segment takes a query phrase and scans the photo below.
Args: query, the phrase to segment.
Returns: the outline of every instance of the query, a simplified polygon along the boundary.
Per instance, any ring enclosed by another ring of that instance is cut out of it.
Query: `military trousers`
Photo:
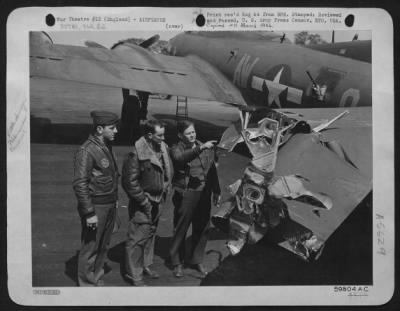
[[[160,203],[152,202],[152,208],[151,213],[152,221],[142,221],[137,219],[144,219],[141,211],[135,211],[134,214],[130,215],[130,220],[128,224],[128,230],[125,251],[126,249],[126,269],[127,277],[135,281],[139,281],[143,279],[143,268],[151,265],[153,261],[155,237],[160,213]]]
[[[86,224],[86,218],[81,214],[81,224],[82,228],[81,237],[81,246],[78,257],[78,286],[95,286],[98,281],[104,274],[104,265],[109,247],[111,237],[114,227],[116,216],[116,203],[111,203],[109,204],[98,204],[94,205],[96,215],[98,219],[97,229],[89,228]]]
[[[188,190],[184,192],[178,191],[175,190],[172,200],[174,207],[174,232],[169,254],[171,263],[173,265],[183,264],[185,257],[186,250],[185,245],[186,236],[191,224],[192,228],[191,244],[188,261],[189,264],[201,264],[203,260],[208,237],[207,233],[210,225],[211,199],[211,191],[206,188],[201,191],[196,191]]]

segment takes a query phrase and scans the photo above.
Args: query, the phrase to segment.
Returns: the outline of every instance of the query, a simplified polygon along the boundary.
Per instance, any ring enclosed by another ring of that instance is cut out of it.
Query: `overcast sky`
[[[84,31],[59,32],[49,32],[49,34],[55,43],[60,44],[67,44],[83,46],[86,40],[94,41],[108,48],[120,40],[130,38],[141,38],[145,39],[150,37],[157,33],[162,40],[168,40],[181,32],[165,31],[157,32],[153,31]],[[364,40],[371,39],[371,31],[360,31],[353,30],[349,31],[335,31],[335,42],[347,41],[351,41],[355,34],[358,33],[358,40]],[[325,41],[330,42],[332,35],[332,31],[309,31],[309,33],[318,33]],[[290,40],[294,41],[294,34],[301,31],[301,30],[294,32],[285,31],[286,35]]]

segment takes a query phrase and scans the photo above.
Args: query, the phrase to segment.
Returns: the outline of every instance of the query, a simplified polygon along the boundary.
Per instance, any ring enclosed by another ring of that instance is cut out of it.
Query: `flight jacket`
[[[198,156],[204,170],[205,180],[205,188],[211,190],[213,193],[220,194],[221,190],[220,188],[218,175],[216,165],[216,155],[214,150],[210,149],[206,149],[202,151],[200,149],[201,142],[196,140],[196,148],[187,147],[182,141],[180,141],[171,147],[171,156],[174,166],[174,170],[175,172],[172,183],[175,189],[181,192],[185,192],[188,188],[190,176],[190,162]]]
[[[74,173],[73,188],[78,201],[78,209],[81,215],[88,217],[95,215],[95,210],[93,204],[104,204],[116,202],[118,199],[118,183],[119,175],[114,153],[106,145],[93,135],[90,135],[86,142],[79,148],[75,155],[74,162]]]
[[[132,152],[130,152],[124,160],[122,172],[122,185],[130,200],[130,209],[134,209],[130,213],[136,214],[137,209],[148,217],[150,216],[152,206],[150,201],[159,203],[168,190],[172,180],[173,172],[173,166],[168,151],[168,147],[163,141],[161,144],[161,152],[164,163],[164,167],[151,147],[143,136],[136,142]],[[139,216],[139,218],[144,215]]]

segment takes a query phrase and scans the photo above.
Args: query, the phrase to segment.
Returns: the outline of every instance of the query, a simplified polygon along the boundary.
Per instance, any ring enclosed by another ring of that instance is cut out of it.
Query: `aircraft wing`
[[[237,123],[226,130],[219,145],[222,149],[231,150],[239,143],[245,141],[245,136],[241,140],[242,126],[250,120],[247,129],[251,129],[253,140],[249,139],[246,144],[253,156],[252,164],[260,169],[268,169],[268,158],[272,162],[271,154],[265,142],[269,132],[263,124],[269,124],[259,121],[274,117],[283,124],[282,128],[287,128],[286,121],[295,125],[291,133],[284,134],[283,139],[278,151],[273,173],[275,179],[268,187],[269,194],[284,201],[289,217],[284,217],[279,225],[274,223],[268,234],[270,240],[308,260],[310,256],[301,245],[320,245],[328,239],[350,214],[372,192],[372,107],[347,108],[303,109],[293,109],[267,110],[255,109],[260,115],[245,116]],[[241,207],[231,212],[231,229],[239,225],[245,228],[247,224],[240,211],[245,209]],[[280,206],[277,202],[267,204],[268,219],[273,219],[272,209],[279,210]],[[249,177],[257,186],[262,179],[245,171],[246,179],[241,178],[244,184]],[[215,224],[223,224],[222,219],[227,219],[224,210],[214,216]],[[252,236],[259,237],[266,233],[256,228]],[[257,195],[250,196],[243,191],[241,195],[254,202]],[[246,106],[245,113],[252,112],[251,106]],[[218,169],[226,170],[222,161]],[[262,140],[257,140],[257,135],[264,135]],[[240,241],[240,235],[232,234]],[[236,242],[231,244],[240,250]],[[260,228],[264,228],[260,220]],[[316,258],[322,253],[318,251]],[[233,183],[230,189],[235,189]],[[306,121],[309,126],[301,122]],[[323,250],[320,246],[316,250]],[[267,159],[263,162],[259,160]]]
[[[329,209],[317,208],[307,202],[300,202],[296,200],[286,200],[290,216],[293,220],[311,230],[325,241],[360,203],[372,189],[372,132],[371,107],[348,109],[350,113],[318,134],[295,134],[279,151],[275,175],[282,176],[296,174],[306,178],[305,187],[314,192],[324,193],[332,199],[333,207]],[[299,111],[304,117],[314,119],[325,117],[329,119],[346,109],[342,108],[334,108],[329,110],[315,109],[307,109]]]
[[[30,76],[44,78],[64,80],[113,87],[139,90],[156,93],[185,96],[241,105],[246,105],[240,93],[233,84],[211,65],[195,56],[184,57],[176,57],[150,53],[142,47],[133,47],[128,51],[120,51],[94,47],[85,47],[51,44],[40,44],[31,39],[30,52]]]
[[[337,107],[335,108],[328,108],[318,109],[314,108],[298,109],[279,109],[278,111],[283,113],[289,117],[299,120],[304,120],[313,125],[317,125],[324,121],[330,120],[344,111],[348,111],[348,114],[335,122],[325,130],[321,131],[320,135],[323,141],[336,141],[342,146],[346,156],[353,164],[358,169],[359,173],[372,180],[372,107],[345,107],[341,108]]]

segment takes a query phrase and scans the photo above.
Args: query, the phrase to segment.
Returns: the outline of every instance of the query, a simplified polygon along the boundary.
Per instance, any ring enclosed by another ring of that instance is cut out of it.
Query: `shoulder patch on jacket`
[[[109,159],[103,158],[101,160],[101,164],[103,168],[108,168],[110,164],[108,160]]]

